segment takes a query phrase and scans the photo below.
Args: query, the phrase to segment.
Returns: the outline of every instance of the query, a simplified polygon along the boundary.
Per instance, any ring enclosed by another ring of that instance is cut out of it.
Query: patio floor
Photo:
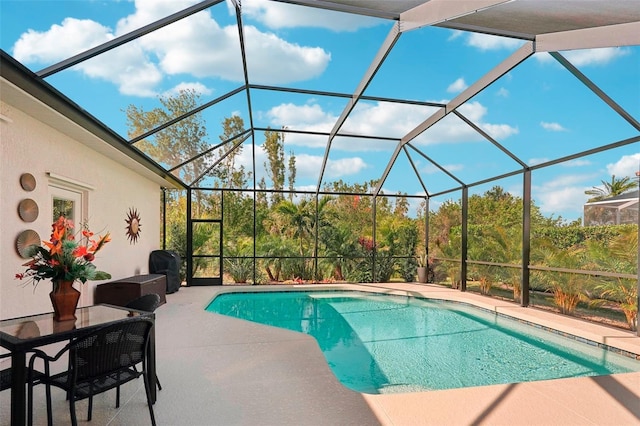
[[[157,310],[157,348],[158,376],[163,388],[154,407],[157,424],[162,425],[383,425],[635,425],[640,424],[640,372],[590,378],[567,379],[404,394],[364,395],[346,389],[334,377],[314,339],[301,334],[205,312],[204,308],[217,293],[243,289],[235,287],[189,287],[167,296],[167,303]],[[609,344],[640,355],[640,338],[631,333],[475,295],[436,286],[397,283],[368,285],[313,285],[312,288],[359,289],[465,301]],[[150,425],[142,380],[123,386],[120,409],[115,409],[115,391],[95,397],[92,422],[86,423],[86,402],[80,402],[77,407],[80,422],[95,425]],[[68,404],[62,392],[53,389],[54,424],[69,424]],[[46,411],[43,387],[37,385],[35,395],[35,424],[46,424]],[[9,391],[0,393],[0,425],[9,424]],[[263,291],[282,290],[282,287],[253,286],[248,289]]]

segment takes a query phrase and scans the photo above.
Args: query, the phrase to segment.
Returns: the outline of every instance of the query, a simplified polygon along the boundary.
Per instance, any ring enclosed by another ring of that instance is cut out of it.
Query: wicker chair
[[[155,293],[151,293],[139,297],[129,302],[124,306],[127,308],[149,312],[153,312],[160,306],[161,299],[159,295]]]
[[[32,397],[32,393],[31,391],[34,385],[39,384],[41,379],[45,375],[39,371],[34,369],[30,371],[29,369],[25,367],[25,374],[30,384],[29,389],[30,391],[28,395],[29,400],[28,404],[30,409],[29,416],[30,419],[32,415],[31,409],[32,405],[31,401]],[[12,384],[13,371],[12,367],[8,367],[0,370],[0,392],[11,388]],[[1,355],[0,354],[0,359],[11,357],[11,353],[6,353]]]
[[[50,356],[38,350],[28,365],[33,368],[34,359],[42,358],[45,369],[41,382],[47,386],[47,415],[48,425],[52,424],[50,385],[66,390],[72,425],[77,426],[75,405],[76,401],[88,398],[88,420],[91,421],[93,396],[117,387],[116,407],[119,407],[120,397],[119,386],[132,380],[143,377],[151,421],[154,426],[155,422],[148,379],[146,354],[153,322],[144,318],[133,318],[133,319],[103,327],[88,334],[74,339],[54,356]],[[57,374],[50,374],[50,363],[59,360],[64,353],[69,355],[68,370]],[[134,367],[139,364],[143,365],[140,372]],[[28,411],[32,411],[32,399]],[[31,382],[28,389],[31,393]]]
[[[151,293],[139,297],[133,300],[126,304],[126,308],[138,310],[148,312],[154,312],[160,305],[161,299],[159,295],[155,293]],[[156,375],[156,383],[159,390],[163,389]]]

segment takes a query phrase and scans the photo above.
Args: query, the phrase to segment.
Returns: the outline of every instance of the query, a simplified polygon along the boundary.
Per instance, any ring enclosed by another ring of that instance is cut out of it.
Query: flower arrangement
[[[55,285],[58,280],[86,282],[88,280],[101,280],[111,278],[111,274],[98,270],[92,262],[95,258],[95,254],[111,239],[108,231],[104,236],[100,236],[96,239],[92,239],[94,234],[89,229],[87,224],[83,224],[80,239],[75,238],[73,221],[61,217],[52,224],[52,232],[50,241],[43,241],[44,246],[33,245],[28,248],[27,253],[32,259],[23,265],[27,267],[26,272],[16,274],[17,279],[26,279],[35,286],[43,279],[51,279]]]

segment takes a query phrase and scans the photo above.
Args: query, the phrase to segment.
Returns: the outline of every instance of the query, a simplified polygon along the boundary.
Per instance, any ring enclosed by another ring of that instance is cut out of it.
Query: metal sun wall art
[[[125,221],[127,223],[126,230],[126,235],[131,245],[132,244],[136,244],[138,239],[141,232],[141,222],[139,214],[135,208],[130,208]]]

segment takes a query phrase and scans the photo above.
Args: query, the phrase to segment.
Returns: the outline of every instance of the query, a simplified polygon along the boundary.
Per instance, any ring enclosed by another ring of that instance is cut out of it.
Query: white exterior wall
[[[35,288],[15,278],[16,273],[25,272],[22,264],[29,260],[21,258],[16,249],[16,236],[25,229],[34,229],[43,240],[48,240],[51,233],[52,216],[48,172],[94,187],[85,191],[89,201],[84,205],[91,230],[97,234],[111,231],[111,240],[97,255],[95,262],[97,269],[111,273],[112,280],[148,272],[148,259],[150,251],[160,249],[160,211],[161,193],[160,184],[99,153],[11,105],[0,100],[0,233],[0,319],[52,311],[49,295],[51,284],[44,280]],[[127,215],[130,209],[136,209],[140,217],[141,232],[136,244],[131,244],[125,233]],[[23,222],[18,213],[18,203],[25,198],[32,198],[39,207],[39,217],[33,222]],[[76,287],[82,291],[80,306],[93,305],[93,295],[96,285],[106,281],[90,281],[83,285],[76,283]],[[22,189],[19,179],[23,173],[32,173],[37,183],[35,190],[28,192]]]

